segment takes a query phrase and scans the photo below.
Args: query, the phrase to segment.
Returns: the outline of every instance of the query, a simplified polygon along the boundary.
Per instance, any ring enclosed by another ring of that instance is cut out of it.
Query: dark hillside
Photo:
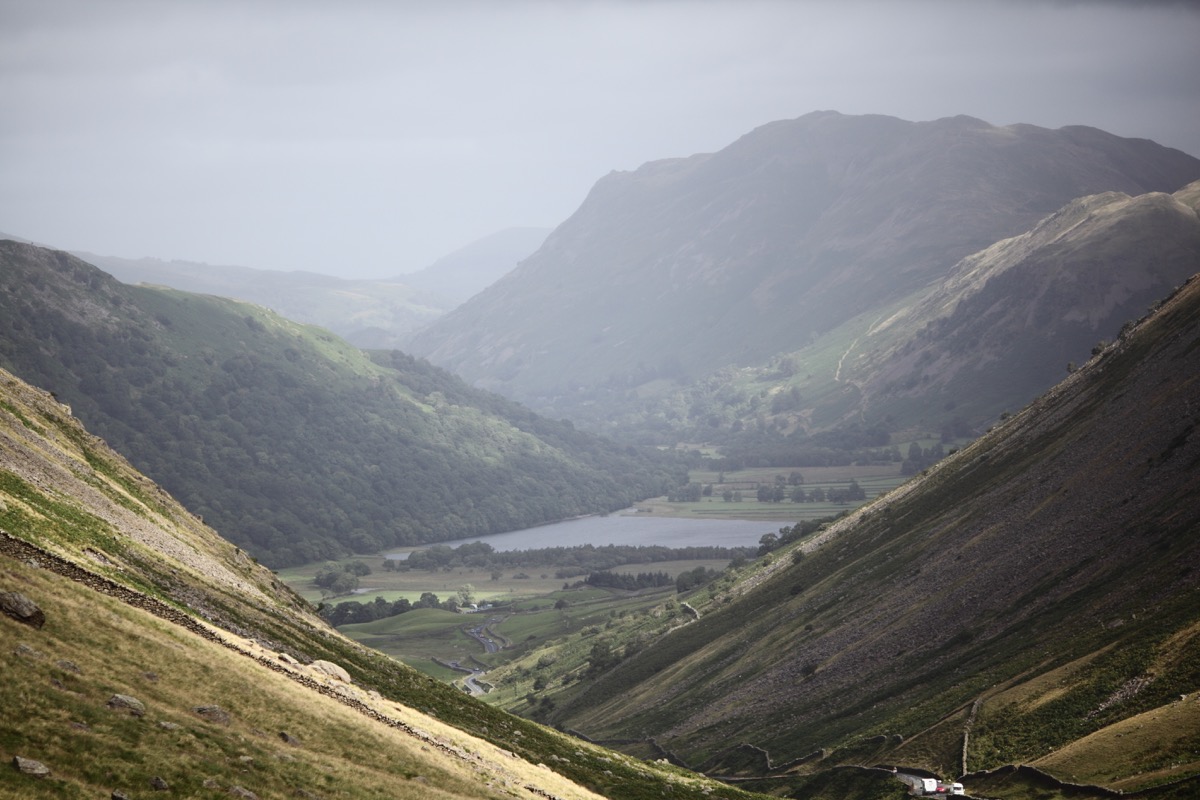
[[[172,290],[126,286],[68,254],[0,241],[0,365],[53,390],[80,418],[228,538],[274,566],[301,563],[353,552],[509,530],[582,514],[617,509],[681,480],[650,458],[574,430],[570,424],[542,419],[509,401],[470,388],[449,374],[402,354],[378,354],[378,364],[326,331],[291,323],[258,306]]]
[[[688,762],[722,774],[809,773],[840,763],[896,763],[950,774],[1027,763],[1061,779],[1131,790],[1200,774],[1195,735],[1200,718],[1200,535],[1200,280],[1194,279],[1075,374],[981,440],[809,541],[775,558],[768,579],[705,609],[702,618],[640,652],[597,680],[562,692],[557,720],[598,738],[650,737]]]

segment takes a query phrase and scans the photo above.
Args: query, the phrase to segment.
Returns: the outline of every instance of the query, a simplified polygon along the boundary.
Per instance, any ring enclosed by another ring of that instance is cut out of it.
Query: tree
[[[345,571],[339,573],[328,587],[331,593],[335,595],[349,594],[358,588],[359,584],[359,580],[358,576]]]
[[[611,643],[601,639],[593,645],[589,655],[589,664],[588,673],[593,674],[599,674],[617,665],[620,661],[620,657],[614,650]]]
[[[475,602],[475,591],[472,584],[466,583],[457,590],[458,605],[462,607],[473,605]]]

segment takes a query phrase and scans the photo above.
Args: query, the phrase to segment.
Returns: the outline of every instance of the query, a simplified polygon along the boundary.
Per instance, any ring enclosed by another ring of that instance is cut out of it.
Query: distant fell
[[[551,407],[565,396],[584,396],[596,386],[633,388],[659,378],[685,382],[723,366],[759,362],[776,353],[795,350],[847,320],[934,285],[962,258],[1023,231],[1077,197],[1110,191],[1132,195],[1175,190],[1200,176],[1200,160],[1146,140],[1126,139],[1083,126],[1049,130],[1028,125],[997,127],[967,116],[915,123],[889,117],[820,112],[763,126],[716,153],[648,163],[634,172],[615,172],[599,181],[575,214],[556,229],[537,252],[501,280],[413,337],[409,347],[471,381],[540,407]]]
[[[439,259],[424,269],[399,276],[402,282],[442,299],[448,308],[456,307],[497,280],[540,247],[550,232],[547,228],[515,227],[503,230],[480,239]]]
[[[450,308],[446,301],[401,280],[346,279],[310,272],[265,270],[239,266],[226,266],[176,260],[168,261],[152,258],[131,259],[76,252],[77,257],[104,270],[125,283],[154,285],[242,300],[262,305],[298,322],[321,326],[362,347],[386,348],[393,346],[403,334],[427,324]]]

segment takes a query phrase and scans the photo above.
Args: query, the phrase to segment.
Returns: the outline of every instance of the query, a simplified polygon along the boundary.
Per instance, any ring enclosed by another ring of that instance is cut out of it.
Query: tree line
[[[453,547],[437,544],[410,553],[407,559],[385,561],[385,569],[440,571],[464,568],[499,570],[526,567],[557,567],[556,577],[567,578],[611,569],[619,566],[683,560],[734,560],[753,556],[756,548],[746,547],[699,546],[677,548],[655,545],[584,545],[505,551],[497,551],[488,543],[480,541]]]

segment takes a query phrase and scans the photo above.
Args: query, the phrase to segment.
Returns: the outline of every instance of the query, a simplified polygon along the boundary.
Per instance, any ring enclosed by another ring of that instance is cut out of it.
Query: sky
[[[919,122],[966,113],[994,124],[1091,125],[1122,136],[1148,138],[1200,157],[1200,2],[1092,0],[580,0],[37,0],[0,0],[0,231],[61,248],[129,258],[149,257],[358,277],[384,277],[415,271],[480,238],[511,226],[555,227],[578,209],[594,182],[613,170],[632,170],[649,161],[718,150],[760,125],[818,110],[885,114]]]

